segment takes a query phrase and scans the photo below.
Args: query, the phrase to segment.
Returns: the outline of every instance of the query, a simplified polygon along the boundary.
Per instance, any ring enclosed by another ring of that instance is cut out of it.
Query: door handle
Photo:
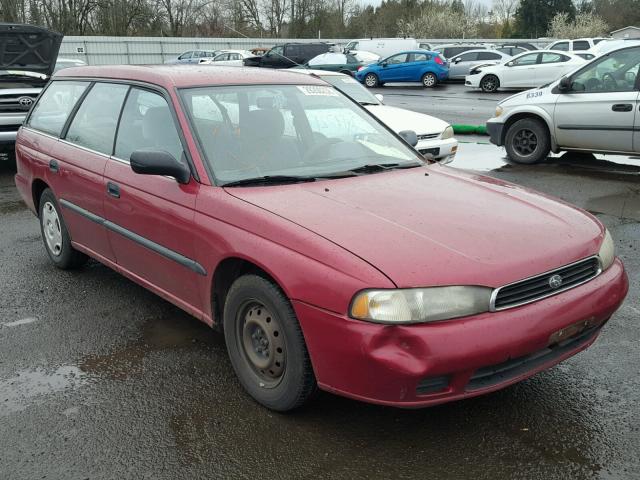
[[[612,111],[617,112],[630,112],[634,109],[633,108],[632,104],[614,104],[612,107]]]
[[[111,196],[115,198],[120,198],[120,189],[118,185],[114,183],[108,181],[107,186],[107,193]]]
[[[59,166],[57,161],[52,159],[52,160],[49,161],[49,167],[50,171],[54,173],[58,173],[59,171]]]

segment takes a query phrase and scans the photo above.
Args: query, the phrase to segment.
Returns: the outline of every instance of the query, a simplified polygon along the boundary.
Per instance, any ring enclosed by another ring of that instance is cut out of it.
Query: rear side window
[[[574,41],[573,44],[573,50],[577,51],[584,50],[588,50],[590,47],[589,43],[586,41]]]
[[[567,61],[569,58],[564,55],[555,53],[543,53],[542,56],[541,63],[545,64],[554,63],[558,63]]]
[[[65,139],[76,144],[107,155],[111,155],[113,147],[114,137],[120,111],[129,86],[120,84],[96,83],[89,92],[85,98],[72,121]]]
[[[143,149],[160,150],[170,153],[174,158],[180,160],[184,151],[168,104],[161,95],[147,90],[132,88],[123,110],[117,137],[115,149],[115,156],[121,159],[129,161],[132,152]]]
[[[60,81],[54,81],[45,91],[37,102],[29,119],[28,126],[32,128],[55,136],[59,136],[65,124],[70,113],[80,97],[89,85],[87,82]]]
[[[413,62],[425,62],[431,59],[430,58],[426,53],[416,53],[414,54],[413,55]]]

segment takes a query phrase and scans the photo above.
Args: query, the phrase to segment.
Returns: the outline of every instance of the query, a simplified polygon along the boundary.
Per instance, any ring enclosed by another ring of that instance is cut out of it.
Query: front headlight
[[[454,134],[454,130],[453,130],[452,126],[447,126],[441,135],[440,138],[444,140],[445,139],[453,138]]]
[[[504,110],[501,106],[498,105],[495,110],[495,117],[500,117],[502,114]]]
[[[601,265],[603,271],[607,269],[611,266],[614,261],[615,257],[615,247],[613,239],[609,231],[605,229],[605,236],[599,251],[598,255],[600,259]]]
[[[447,286],[441,287],[387,290],[367,290],[357,293],[350,304],[350,316],[357,319],[386,324],[407,324],[439,321],[481,313],[489,311],[489,306],[492,289],[478,286]]]

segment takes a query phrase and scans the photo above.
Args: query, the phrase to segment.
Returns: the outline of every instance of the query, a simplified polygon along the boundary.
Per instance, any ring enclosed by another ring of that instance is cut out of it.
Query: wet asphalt
[[[485,138],[466,138],[452,167],[469,169],[525,185],[564,199],[596,214],[610,228],[629,275],[630,294],[592,347],[556,367],[494,394],[422,410],[403,410],[369,405],[323,393],[303,409],[286,415],[273,413],[255,404],[240,388],[228,360],[222,336],[149,292],[94,261],[75,273],[58,271],[50,264],[41,241],[37,220],[22,204],[14,187],[11,168],[0,164],[0,479],[164,479],[199,478],[544,479],[640,479],[640,159],[619,157],[579,158],[557,156],[538,166],[511,165],[504,160],[504,151],[486,143]]]

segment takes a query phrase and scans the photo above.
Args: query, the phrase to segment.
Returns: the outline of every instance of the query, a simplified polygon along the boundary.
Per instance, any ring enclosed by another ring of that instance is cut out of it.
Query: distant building
[[[613,38],[618,39],[640,39],[640,27],[628,26],[621,29],[613,31],[610,34]]]

